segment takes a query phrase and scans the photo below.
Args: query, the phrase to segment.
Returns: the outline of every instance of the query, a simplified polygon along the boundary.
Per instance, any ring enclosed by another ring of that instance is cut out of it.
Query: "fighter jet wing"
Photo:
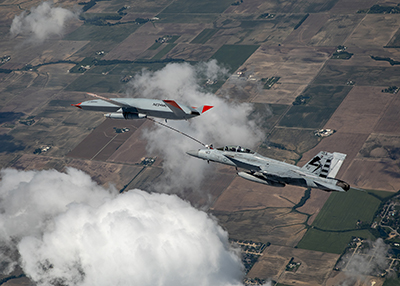
[[[259,164],[252,164],[252,162],[248,161],[235,159],[234,156],[225,154],[224,156],[234,163],[237,167],[246,169],[251,170],[258,171],[262,170],[262,169]]]
[[[163,100],[163,101],[171,110],[176,116],[183,118],[185,118],[187,114],[186,114],[178,104],[178,103],[173,100]]]
[[[128,108],[132,108],[133,106],[126,104],[122,102],[117,101],[104,97],[97,95],[93,93],[86,93],[91,96],[105,101],[111,103],[120,107]]]

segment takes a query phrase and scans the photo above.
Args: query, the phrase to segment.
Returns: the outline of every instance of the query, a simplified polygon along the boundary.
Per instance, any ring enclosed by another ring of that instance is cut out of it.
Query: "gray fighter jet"
[[[335,152],[331,153],[323,151],[320,152],[306,164],[302,167],[297,166],[265,157],[246,148],[239,146],[227,146],[215,149],[211,147],[187,152],[191,156],[209,161],[216,162],[248,170],[245,172],[236,173],[243,178],[255,182],[277,187],[284,187],[286,184],[309,188],[315,188],[330,192],[331,191],[345,192],[350,189],[350,185],[343,181],[335,178],[347,154],[344,154]]]
[[[86,101],[76,104],[70,104],[84,110],[107,112],[110,112],[103,115],[108,118],[119,119],[141,119],[151,117],[175,120],[186,120],[200,115],[214,106],[205,105],[199,108],[190,107],[177,102],[173,100],[163,100],[139,98],[107,98],[91,93],[87,93],[97,99]]]

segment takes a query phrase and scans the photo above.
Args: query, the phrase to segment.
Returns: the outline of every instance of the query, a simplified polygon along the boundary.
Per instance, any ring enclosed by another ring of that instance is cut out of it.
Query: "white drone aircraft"
[[[173,100],[163,100],[139,98],[107,98],[91,93],[87,93],[97,99],[87,101],[76,104],[71,104],[71,105],[79,108],[85,110],[108,112],[105,117],[116,119],[141,119],[151,117],[175,120],[186,120],[200,115],[213,107],[211,106],[205,105],[199,108],[196,108],[184,105]]]

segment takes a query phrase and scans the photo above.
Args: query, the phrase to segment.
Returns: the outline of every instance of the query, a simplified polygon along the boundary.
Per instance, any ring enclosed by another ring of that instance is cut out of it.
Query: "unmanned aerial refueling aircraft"
[[[141,119],[149,117],[154,117],[175,120],[186,120],[200,115],[214,106],[205,105],[199,108],[195,108],[184,105],[172,100],[163,100],[139,98],[107,98],[91,93],[87,93],[97,99],[86,101],[76,104],[72,104],[72,105],[84,110],[108,112],[105,117],[116,119]]]
[[[277,187],[283,187],[287,184],[292,185],[309,188],[315,188],[330,192],[331,191],[345,192],[350,189],[350,185],[343,181],[335,178],[347,154],[344,154],[335,152],[331,153],[323,151],[320,152],[306,164],[302,167],[297,166],[265,157],[250,150],[239,146],[227,146],[215,149],[211,148],[189,151],[186,153],[192,156],[206,160],[220,163],[248,170],[248,172],[238,172],[238,176],[251,181]]]

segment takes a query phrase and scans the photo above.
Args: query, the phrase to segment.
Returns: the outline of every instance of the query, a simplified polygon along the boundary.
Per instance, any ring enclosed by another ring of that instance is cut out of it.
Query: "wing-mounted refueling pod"
[[[112,113],[104,114],[104,117],[114,119],[143,119],[147,118],[147,116],[146,114],[138,113],[127,112],[121,111],[122,112],[118,112]]]
[[[276,187],[284,187],[287,185],[284,183],[268,179],[264,177],[261,173],[255,172],[239,172],[236,174],[241,177],[248,180],[259,183]]]

